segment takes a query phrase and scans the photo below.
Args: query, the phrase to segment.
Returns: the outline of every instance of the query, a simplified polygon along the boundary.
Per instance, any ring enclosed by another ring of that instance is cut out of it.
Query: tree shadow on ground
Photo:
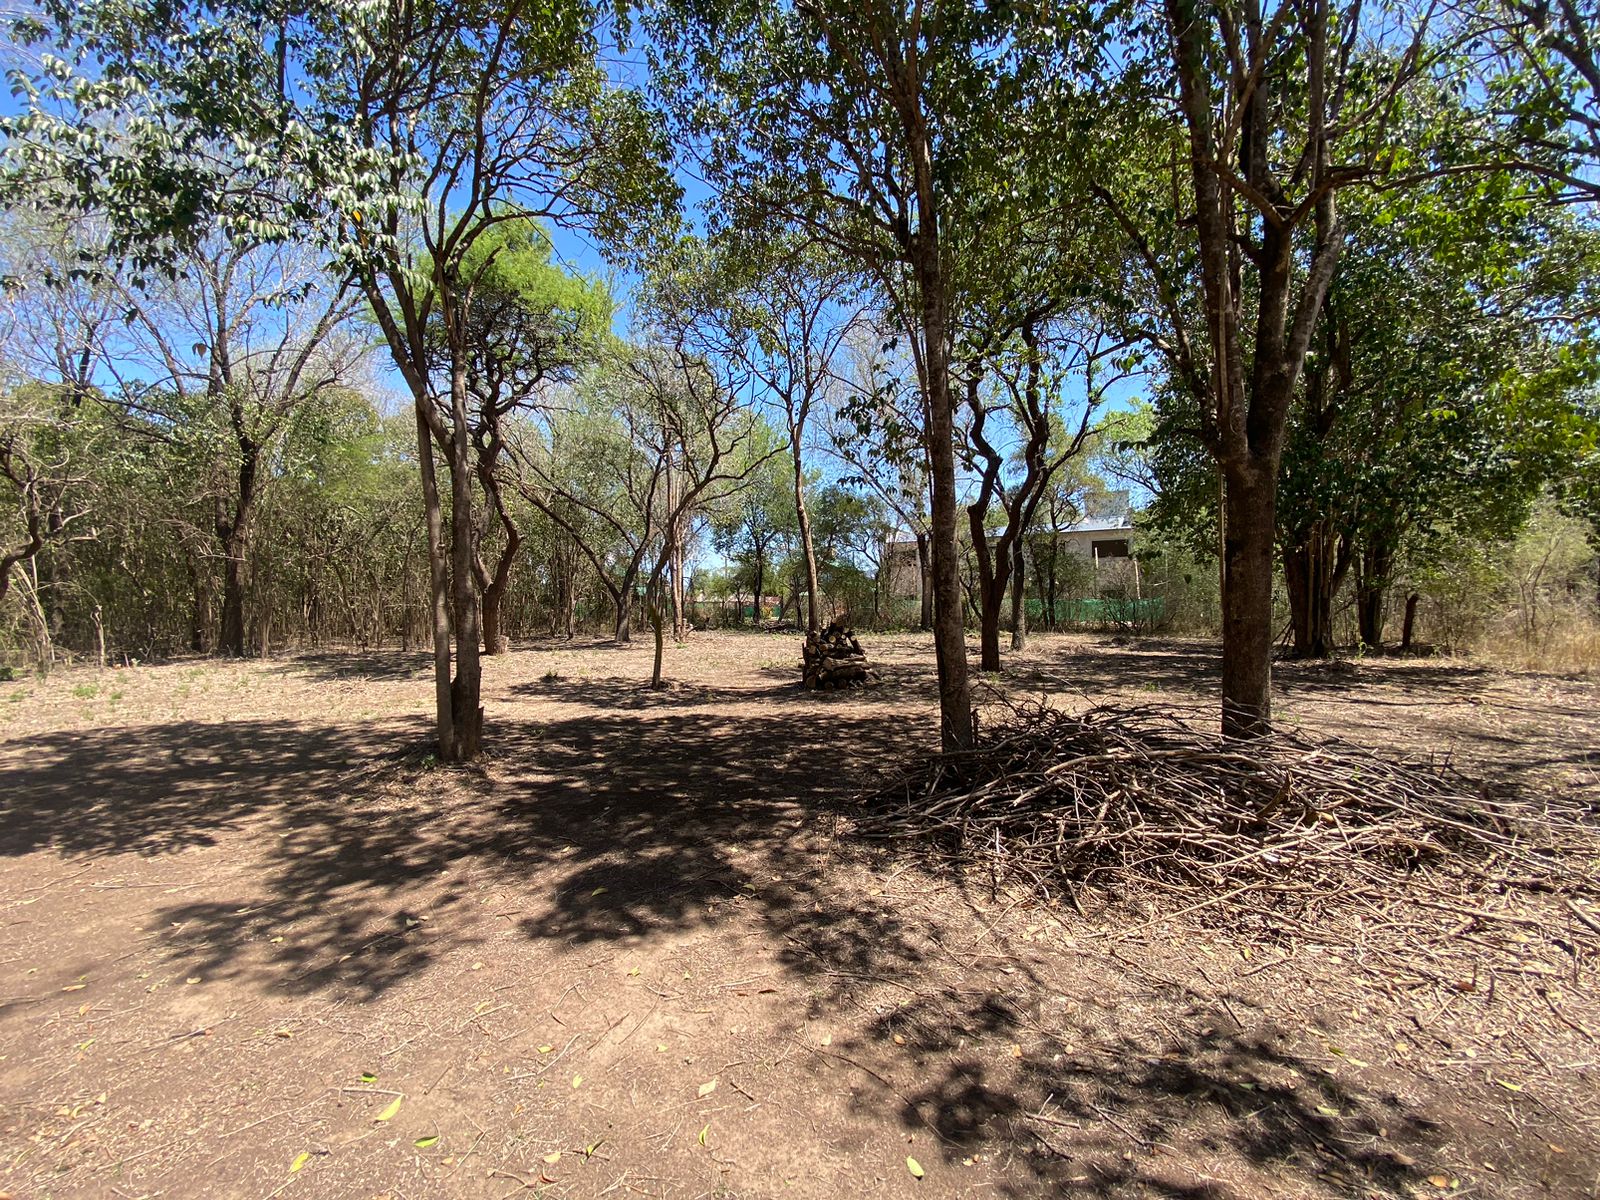
[[[0,856],[18,856],[49,848],[68,856],[127,853],[158,855],[209,844],[253,821],[275,822],[369,772],[417,753],[428,728],[421,721],[349,726],[310,726],[280,719],[221,723],[203,722],[56,732],[14,740],[1,746],[10,759],[0,777]]]
[[[1092,697],[1107,690],[1139,690],[1184,692],[1207,696],[1217,692],[1220,678],[1220,652],[1214,644],[1166,641],[1151,639],[1123,646],[1105,642],[1072,643],[1030,651],[1025,657],[1002,653],[1002,680],[1007,686],[1029,690],[1060,691]]]
[[[1028,1181],[1013,1181],[1010,1195],[1037,1194],[1041,1186],[1116,1197],[1144,1187],[1195,1197],[1227,1194],[1181,1174],[1217,1148],[1293,1178],[1338,1171],[1368,1182],[1402,1178],[1400,1159],[1373,1149],[1368,1131],[1384,1125],[1390,1144],[1420,1150],[1440,1140],[1425,1116],[1383,1099],[1333,1087],[1281,1043],[1225,1025],[1221,1009],[1164,1016],[1159,1041],[1146,1014],[1117,1005],[1128,990],[1099,976],[1062,979],[1028,968],[997,976],[994,961],[1023,961],[1016,947],[951,950],[973,914],[890,902],[863,888],[856,873],[873,856],[818,848],[829,828],[849,834],[837,807],[877,769],[903,765],[906,748],[932,742],[934,721],[831,708],[826,716],[658,707],[634,713],[615,680],[572,684],[565,697],[589,710],[564,720],[491,722],[482,770],[428,769],[418,752],[422,722],[310,727],[279,721],[171,725],[37,736],[8,743],[0,854],[163,854],[239,836],[223,877],[200,881],[212,894],[162,905],[150,919],[173,963],[198,976],[233,978],[265,990],[371,1001],[429,966],[445,946],[455,953],[511,923],[523,939],[549,947],[634,944],[741,916],[759,922],[812,1016],[866,1007],[862,998],[888,992],[864,1034],[828,1053],[812,1048],[811,1072],[848,1071],[864,1109],[897,1111],[907,1132],[932,1128],[953,1161],[981,1147],[1022,1148]],[[1026,1052],[995,1061],[995,1046],[1014,1042]]]
[[[191,847],[238,843],[225,878],[191,881],[223,896],[177,903],[156,914],[172,954],[208,976],[231,976],[296,993],[325,987],[376,997],[430,961],[435,935],[471,912],[464,880],[539,887],[522,926],[529,937],[574,940],[640,937],[704,919],[709,899],[765,887],[773,873],[804,874],[818,868],[806,843],[841,786],[841,771],[817,769],[847,743],[855,756],[884,758],[929,736],[922,723],[835,711],[825,723],[776,714],[739,718],[703,711],[610,712],[601,707],[565,721],[491,723],[485,742],[494,749],[484,771],[425,767],[422,722],[303,727],[287,721],[196,723],[43,735],[6,744],[0,853],[11,857],[49,849],[68,856],[171,855]],[[861,955],[883,931],[863,927]]]
[[[571,677],[551,675],[543,679],[513,685],[506,691],[510,697],[549,701],[612,711],[652,711],[724,705],[753,702],[783,702],[807,699],[805,693],[792,676],[775,677],[772,687],[723,687],[664,678],[661,688],[652,688],[648,679],[633,677]]]
[[[540,637],[518,638],[512,645],[512,653],[552,654],[567,651],[574,653],[593,654],[597,651],[617,651],[623,653],[649,650],[641,637],[625,643],[607,635],[581,634],[576,637],[564,637],[558,633]]]
[[[1320,713],[1330,713],[1344,737],[1360,742],[1371,733],[1383,738],[1380,747],[1393,745],[1386,733],[1397,723],[1410,723],[1419,733],[1408,741],[1419,747],[1436,746],[1435,758],[1463,768],[1475,784],[1500,797],[1526,797],[1553,786],[1578,791],[1600,780],[1600,755],[1572,735],[1572,727],[1593,720],[1594,698],[1583,683],[1540,677],[1555,686],[1538,691],[1506,688],[1507,674],[1479,664],[1389,657],[1275,662],[1272,683],[1288,728],[1305,724],[1316,737]],[[1035,657],[1009,661],[997,685],[1001,694],[1042,691],[1073,696],[1086,705],[1146,691],[1208,723],[1220,688],[1220,650],[1210,643],[1142,639],[1050,647]]]
[[[1312,1177],[1393,1192],[1419,1177],[1414,1166],[1434,1155],[1443,1135],[1439,1123],[1393,1094],[1370,1093],[1326,1073],[1237,995],[1199,1003],[1180,986],[1157,990],[1155,1013],[1083,978],[1047,980],[1025,969],[1023,978],[975,995],[947,989],[885,1014],[849,1051],[898,1038],[918,1061],[939,1064],[908,1091],[871,1088],[858,1101],[863,1108],[897,1104],[905,1126],[933,1131],[945,1162],[954,1164],[1002,1141],[1020,1149],[1020,1171],[999,1188],[1002,1195],[1070,1194],[1109,1197],[1153,1195],[1215,1198],[1257,1194],[1232,1170],[1208,1179],[1205,1167],[1235,1159],[1293,1195]],[[1246,1031],[1229,1015],[1241,1008],[1257,1026]],[[992,1052],[996,1043],[1012,1043],[1017,1057]]]
[[[410,680],[426,676],[432,669],[432,654],[427,651],[410,651],[323,650],[297,653],[277,661],[274,668],[278,673],[306,675],[318,680],[335,681],[350,679],[380,682]]]

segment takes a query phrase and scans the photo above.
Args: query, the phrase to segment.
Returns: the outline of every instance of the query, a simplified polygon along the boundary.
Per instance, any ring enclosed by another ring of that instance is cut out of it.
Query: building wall
[[[915,542],[905,542],[891,541],[886,545],[882,568],[885,573],[885,595],[894,599],[918,598],[921,594],[920,565]]]
[[[891,541],[884,546],[883,569],[886,574],[885,594],[892,599],[911,599],[920,596],[920,569],[915,542]],[[1064,530],[1056,536],[1063,551],[1093,562],[1096,542],[1126,542],[1131,550],[1134,530],[1126,526],[1096,530]],[[1135,586],[1135,570],[1132,558],[1103,556],[1099,560],[1098,587],[1128,588],[1130,595]]]

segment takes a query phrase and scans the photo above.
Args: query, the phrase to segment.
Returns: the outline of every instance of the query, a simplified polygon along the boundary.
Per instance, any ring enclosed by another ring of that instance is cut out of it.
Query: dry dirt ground
[[[1592,962],[1542,968],[1537,1011],[1487,988],[1394,987],[1331,948],[1299,939],[1245,938],[1128,904],[1085,916],[855,843],[850,798],[935,739],[931,643],[914,635],[866,640],[886,679],[870,692],[816,696],[796,688],[796,637],[700,633],[668,653],[669,692],[647,692],[648,647],[539,644],[486,664],[487,758],[478,770],[439,770],[426,756],[429,667],[419,655],[328,653],[249,663],[182,662],[0,685],[0,1193],[14,1197],[1005,1196],[1177,1197],[1593,1196],[1600,1185],[1600,1009]],[[1599,792],[1600,685],[1436,662],[1370,662],[1280,669],[1281,715],[1310,729],[1448,754],[1494,786]],[[1215,705],[1216,651],[1201,644],[1041,636],[993,687],[1049,692],[1069,706],[1113,699]]]

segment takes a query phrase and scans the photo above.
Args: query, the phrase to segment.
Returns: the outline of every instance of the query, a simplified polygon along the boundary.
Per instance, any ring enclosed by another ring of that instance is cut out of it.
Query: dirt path
[[[267,663],[182,663],[0,686],[0,967],[0,1191],[15,1197],[940,1196],[1584,1196],[1600,1184],[1600,1021],[1592,963],[1550,984],[1550,1004],[1568,1023],[1508,1010],[1486,994],[1386,994],[1323,946],[1235,940],[1137,912],[1085,918],[865,851],[837,805],[934,735],[931,647],[916,636],[869,640],[887,681],[866,695],[810,696],[793,687],[795,638],[703,634],[668,655],[671,692],[646,692],[647,648],[534,648],[488,663],[488,761],[477,772],[440,771],[425,759],[428,665],[417,656],[328,654]],[[1378,663],[1283,671],[1284,710],[1292,720],[1352,737],[1450,752],[1499,785],[1596,791],[1600,687],[1440,664]],[[1041,638],[1002,683],[1076,704],[1111,697],[1207,704],[1214,657],[1206,646]]]

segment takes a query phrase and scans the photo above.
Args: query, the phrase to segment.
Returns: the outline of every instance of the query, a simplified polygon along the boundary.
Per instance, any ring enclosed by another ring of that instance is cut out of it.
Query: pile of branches
[[[1162,707],[1095,708],[1076,716],[1041,705],[1015,708],[972,752],[940,756],[894,786],[868,799],[856,822],[859,834],[872,839],[910,839],[953,861],[1050,894],[1063,894],[1074,903],[1172,893],[1158,908],[1172,915],[1202,912],[1225,923],[1280,926],[1353,901],[1392,925],[1398,899],[1433,911],[1424,924],[1454,926],[1449,912],[1493,920],[1485,904],[1509,893],[1536,895],[1558,925],[1600,951],[1600,839],[1600,813],[1572,799],[1489,797],[1452,770],[1432,763],[1391,759],[1352,744],[1282,732],[1248,742],[1228,741]],[[1523,926],[1545,922],[1510,915]]]

